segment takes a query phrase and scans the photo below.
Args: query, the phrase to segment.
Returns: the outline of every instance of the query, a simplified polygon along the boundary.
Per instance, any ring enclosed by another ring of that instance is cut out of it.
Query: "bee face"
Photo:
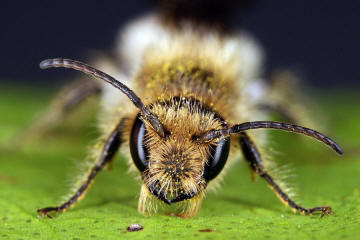
[[[133,160],[138,169],[141,173],[143,183],[154,196],[160,200],[168,204],[181,201],[192,198],[201,192],[206,188],[207,183],[218,175],[225,164],[229,153],[230,141],[229,139],[216,140],[212,142],[202,143],[197,143],[194,139],[194,137],[212,129],[221,129],[225,124],[220,116],[204,106],[199,101],[186,98],[173,97],[170,101],[154,103],[150,108],[159,118],[169,133],[167,137],[163,138],[153,131],[150,124],[139,115],[135,118],[130,137],[130,149]]]

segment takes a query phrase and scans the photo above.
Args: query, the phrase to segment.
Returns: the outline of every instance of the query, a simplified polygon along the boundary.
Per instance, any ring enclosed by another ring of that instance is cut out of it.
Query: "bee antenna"
[[[146,120],[151,124],[153,128],[161,137],[165,137],[167,135],[167,131],[161,123],[157,116],[148,110],[139,97],[130,89],[125,85],[116,79],[107,74],[88,65],[84,63],[75,60],[59,58],[49,59],[43,60],[40,64],[40,69],[45,69],[54,67],[58,67],[69,68],[80,71],[84,73],[101,79],[110,84],[121,91],[132,101],[135,106],[141,110]]]
[[[335,141],[321,133],[311,129],[293,124],[284,123],[280,122],[266,121],[255,121],[253,122],[248,122],[237,124],[227,128],[218,130],[211,130],[200,136],[195,139],[198,141],[204,141],[202,142],[210,141],[217,138],[229,136],[229,135],[243,132],[247,130],[265,128],[276,129],[291,132],[302,134],[312,137],[322,142],[330,147],[339,154],[342,155],[343,151],[342,149]]]

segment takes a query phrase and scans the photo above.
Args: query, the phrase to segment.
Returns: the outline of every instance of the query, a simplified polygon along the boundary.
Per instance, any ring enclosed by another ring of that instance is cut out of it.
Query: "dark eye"
[[[230,138],[224,138],[226,139],[221,139],[218,145],[216,146],[212,146],[208,160],[208,164],[206,164],[204,171],[204,178],[207,182],[211,180],[217,176],[220,173],[224,166],[227,160],[229,154],[230,144]]]
[[[146,169],[148,161],[148,151],[144,145],[145,136],[146,132],[145,125],[140,119],[139,116],[137,116],[132,128],[130,136],[130,150],[132,158],[135,164],[139,171],[143,172]]]

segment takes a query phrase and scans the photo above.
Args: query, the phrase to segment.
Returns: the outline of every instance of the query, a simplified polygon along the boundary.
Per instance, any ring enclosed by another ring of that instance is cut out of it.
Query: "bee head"
[[[202,105],[200,101],[185,98],[175,97],[169,101],[156,103],[150,106],[151,111],[157,116],[166,129],[168,133],[166,137],[162,137],[153,130],[148,122],[139,115],[137,116],[133,125],[130,137],[130,149],[133,160],[142,175],[143,183],[154,196],[160,200],[168,204],[178,202],[192,198],[203,191],[206,187],[208,182],[217,176],[224,166],[228,156],[230,144],[230,138],[216,139],[210,142],[197,142],[194,137],[199,135],[212,129],[219,129],[223,128],[225,123],[221,117],[210,109]]]

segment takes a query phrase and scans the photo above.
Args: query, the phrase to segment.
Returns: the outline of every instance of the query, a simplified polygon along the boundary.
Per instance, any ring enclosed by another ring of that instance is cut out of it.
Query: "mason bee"
[[[216,187],[228,168],[234,164],[241,153],[244,160],[248,163],[253,176],[258,175],[266,181],[269,186],[284,204],[303,214],[318,212],[322,215],[331,213],[331,208],[327,206],[308,208],[298,205],[282,187],[282,183],[271,174],[256,143],[264,141],[264,134],[250,130],[266,128],[298,133],[312,137],[329,146],[341,155],[344,151],[333,140],[319,132],[293,123],[266,121],[267,113],[263,108],[278,110],[275,106],[290,106],[285,101],[269,97],[270,88],[262,79],[261,73],[262,51],[255,41],[247,34],[222,26],[216,17],[203,20],[189,16],[183,17],[167,11],[142,17],[126,26],[120,36],[118,53],[122,67],[115,66],[104,60],[98,62],[99,68],[107,69],[115,78],[95,68],[81,62],[62,58],[49,59],[39,63],[42,69],[54,67],[72,68],[96,78],[98,80],[77,83],[64,93],[57,110],[58,115],[64,114],[84,99],[95,94],[100,95],[102,107],[99,117],[99,127],[105,142],[93,148],[93,164],[85,173],[80,183],[68,199],[57,206],[38,209],[39,215],[51,217],[50,212],[62,212],[77,203],[85,194],[99,172],[104,168],[110,165],[119,149],[125,154],[130,155],[128,163],[131,170],[138,173],[141,179],[141,187],[137,210],[144,215],[150,215],[167,208],[173,213],[182,217],[191,217],[197,215],[207,190]],[[297,116],[289,108],[286,114],[280,110],[280,114],[296,120]]]

